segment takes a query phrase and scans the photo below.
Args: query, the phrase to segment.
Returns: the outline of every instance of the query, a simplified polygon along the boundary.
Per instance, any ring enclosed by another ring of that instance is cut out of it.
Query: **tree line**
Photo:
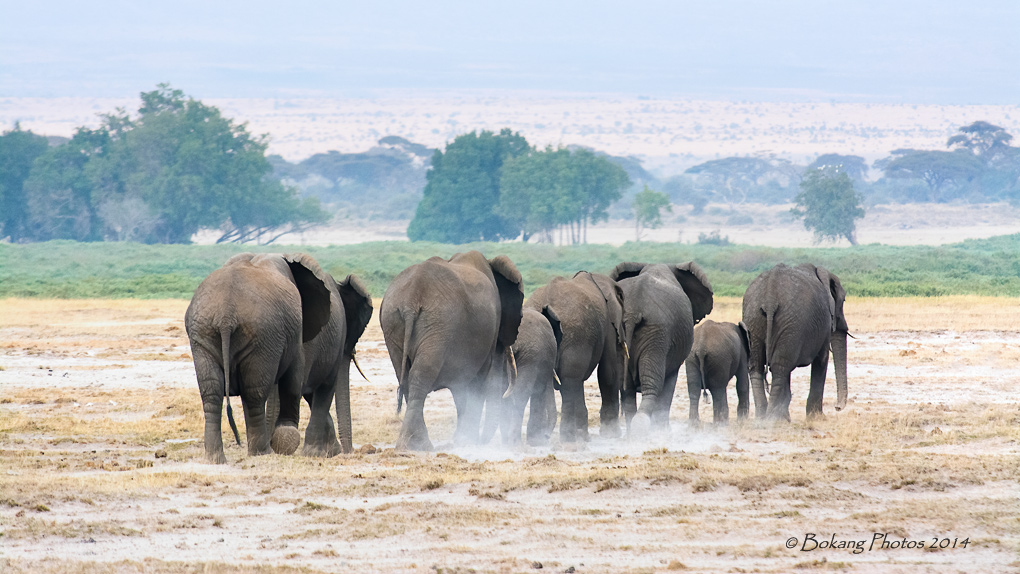
[[[1011,146],[1012,136],[1002,127],[983,121],[977,121],[961,128],[947,140],[945,150],[898,149],[869,166],[864,158],[856,155],[822,154],[807,166],[799,166],[785,159],[774,157],[728,157],[701,163],[661,183],[661,189],[670,195],[673,202],[691,204],[696,214],[710,202],[737,204],[746,203],[788,203],[796,196],[804,175],[828,166],[840,166],[869,204],[918,202],[941,203],[953,201],[976,202],[999,201],[1020,202],[1020,148]],[[871,171],[879,172],[878,178],[868,178]]]
[[[104,115],[97,129],[78,128],[70,140],[51,147],[48,139],[16,127],[0,136],[0,237],[16,242],[68,239],[80,241],[118,240],[151,243],[188,243],[200,229],[219,229],[219,241],[255,241],[266,244],[283,234],[326,222],[330,217],[313,198],[299,198],[296,191],[271,176],[272,168],[266,158],[267,138],[251,136],[246,127],[222,116],[218,109],[184,95],[181,91],[162,83],[155,90],[141,94],[141,105],[134,116],[123,109]]]

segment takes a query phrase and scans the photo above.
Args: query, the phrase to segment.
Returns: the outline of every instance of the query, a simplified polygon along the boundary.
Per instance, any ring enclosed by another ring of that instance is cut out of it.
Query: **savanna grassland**
[[[437,453],[397,453],[392,450],[401,419],[395,412],[395,380],[376,321],[369,327],[357,350],[369,381],[351,377],[356,453],[329,459],[278,456],[248,457],[243,447],[227,446],[227,466],[201,463],[203,417],[182,320],[188,296],[200,279],[240,248],[61,244],[0,247],[0,367],[0,572],[489,572],[765,572],[820,571],[877,572],[1000,572],[1020,569],[1020,402],[1017,398],[1020,337],[1016,243],[1011,237],[937,248],[778,249],[671,245],[584,246],[558,249],[516,245],[481,246],[489,256],[502,251],[517,261],[531,290],[563,270],[607,270],[617,260],[696,260],[706,267],[719,295],[711,319],[738,320],[742,288],[757,272],[777,261],[813,260],[836,271],[851,294],[845,309],[851,329],[848,408],[836,413],[830,391],[823,419],[804,420],[807,371],[794,372],[792,424],[772,427],[735,419],[736,399],[730,389],[730,426],[711,425],[711,405],[702,401],[702,427],[687,427],[687,396],[681,389],[673,401],[671,434],[638,444],[597,438],[597,385],[586,385],[594,439],[582,450],[553,446],[518,451],[450,446],[455,411],[447,391],[432,394],[425,412]],[[386,245],[309,249],[332,273],[361,273],[379,297],[391,273],[428,255],[453,253],[455,246]],[[807,534],[844,547],[802,550]],[[865,540],[856,554],[846,543]]]

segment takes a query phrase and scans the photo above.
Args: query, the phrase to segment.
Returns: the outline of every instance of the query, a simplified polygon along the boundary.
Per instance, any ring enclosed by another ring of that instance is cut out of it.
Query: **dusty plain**
[[[770,427],[735,420],[736,399],[730,387],[730,426],[688,428],[683,371],[674,402],[671,433],[643,443],[598,439],[596,384],[587,385],[594,439],[579,451],[559,445],[515,451],[450,446],[455,414],[447,391],[432,394],[425,413],[438,453],[396,453],[392,448],[401,419],[395,413],[395,379],[375,322],[358,347],[369,381],[352,377],[356,453],[329,459],[278,456],[248,457],[242,447],[227,447],[227,466],[202,463],[202,413],[182,320],[186,300],[0,300],[0,572],[589,572],[775,572],[836,570],[858,572],[1002,572],[1020,569],[1020,404],[1016,392],[1020,378],[1020,301],[998,298],[952,297],[933,299],[850,299],[850,404],[836,413],[831,372],[824,419],[804,420],[807,370],[794,372],[793,424]],[[731,321],[739,316],[739,299],[719,299],[712,318]],[[702,401],[701,417],[710,422],[712,406]],[[840,548],[812,548],[811,538]]]

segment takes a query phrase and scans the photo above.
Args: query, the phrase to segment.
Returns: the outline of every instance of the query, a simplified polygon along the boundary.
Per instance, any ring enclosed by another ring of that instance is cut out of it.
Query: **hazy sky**
[[[316,2],[246,1],[46,1],[0,0],[0,96],[85,96],[130,97],[165,80],[196,97],[374,96],[421,91],[508,90],[762,100],[864,101],[963,104],[1016,104],[1020,96],[1020,2],[971,0],[713,1],[433,1]]]

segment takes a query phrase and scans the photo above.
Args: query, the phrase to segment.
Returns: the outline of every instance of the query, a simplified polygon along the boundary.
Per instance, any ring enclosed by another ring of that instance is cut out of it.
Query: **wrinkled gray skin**
[[[516,340],[522,316],[523,291],[520,273],[507,257],[500,256],[487,261],[479,251],[456,254],[448,260],[434,257],[401,271],[388,288],[380,308],[380,321],[390,358],[398,378],[398,411],[400,398],[406,397],[407,409],[396,445],[398,449],[429,450],[433,449],[424,420],[423,409],[426,396],[435,389],[450,388],[457,410],[456,444],[474,444],[478,442],[481,418],[488,378],[493,365],[510,359],[509,348]]]
[[[845,292],[838,278],[826,269],[809,264],[792,267],[781,264],[763,273],[750,284],[743,297],[743,321],[748,329],[750,344],[750,382],[758,418],[790,420],[789,407],[791,401],[790,374],[794,368],[811,365],[811,380],[806,409],[808,417],[822,415],[823,392],[831,345],[837,382],[836,410],[844,409],[847,398],[847,379],[846,372],[848,327],[843,311]],[[766,365],[773,376],[770,397],[766,397],[764,379]]]
[[[653,427],[658,430],[668,430],[670,409],[680,366],[687,357],[692,346],[694,325],[711,312],[714,300],[711,285],[701,269],[693,262],[676,265],[625,262],[618,264],[609,276],[618,282],[624,293],[624,329],[630,336],[630,355],[623,392],[623,407],[630,437],[641,438]],[[641,406],[637,406],[636,395],[642,393]]]
[[[225,463],[221,432],[222,407],[226,391],[241,398],[248,436],[249,455],[273,453],[292,454],[300,443],[298,428],[300,394],[306,374],[303,342],[315,340],[330,320],[330,292],[323,280],[325,275],[311,257],[301,254],[260,254],[244,253],[233,257],[206,278],[197,288],[185,316],[205,417],[205,451],[208,462]],[[274,387],[279,389],[280,406],[271,439],[267,427],[265,404]],[[341,332],[328,335],[342,342],[344,334],[340,325]]]
[[[554,390],[554,373],[559,342],[563,339],[559,319],[551,309],[544,307],[541,312],[525,307],[517,339],[513,346],[518,376],[510,389],[505,369],[501,369],[490,378],[490,384],[496,385],[490,395],[494,400],[487,402],[482,444],[488,443],[498,428],[504,446],[512,447],[521,445],[521,431],[525,409],[530,404],[530,412],[527,429],[527,444],[533,446],[548,445],[557,417]]]
[[[620,400],[626,362],[626,336],[623,323],[623,292],[615,281],[604,275],[581,271],[569,279],[558,277],[534,292],[527,302],[527,308],[539,311],[547,307],[559,318],[563,337],[558,350],[556,369],[561,385],[560,437],[562,442],[588,441],[588,412],[584,399],[583,383],[598,367],[598,379],[602,400],[600,412],[600,437],[618,437],[621,433],[619,424]]]
[[[713,408],[713,422],[720,424],[727,422],[729,414],[726,387],[731,379],[736,378],[736,390],[738,398],[737,417],[747,419],[749,408],[749,377],[748,373],[749,341],[746,328],[742,321],[738,324],[717,322],[706,319],[695,328],[693,345],[685,363],[690,404],[689,421],[699,421],[699,399],[703,392],[711,392]]]
[[[371,297],[366,288],[356,276],[350,274],[340,283],[324,272],[321,277],[330,291],[330,319],[320,334],[303,345],[306,373],[301,393],[311,409],[302,454],[309,456],[332,456],[353,451],[353,444],[350,401],[350,368],[357,342],[367,326],[373,311]],[[270,395],[267,405],[267,421],[273,425],[279,412],[279,393],[274,390]],[[335,397],[337,427],[335,430],[329,410]]]

